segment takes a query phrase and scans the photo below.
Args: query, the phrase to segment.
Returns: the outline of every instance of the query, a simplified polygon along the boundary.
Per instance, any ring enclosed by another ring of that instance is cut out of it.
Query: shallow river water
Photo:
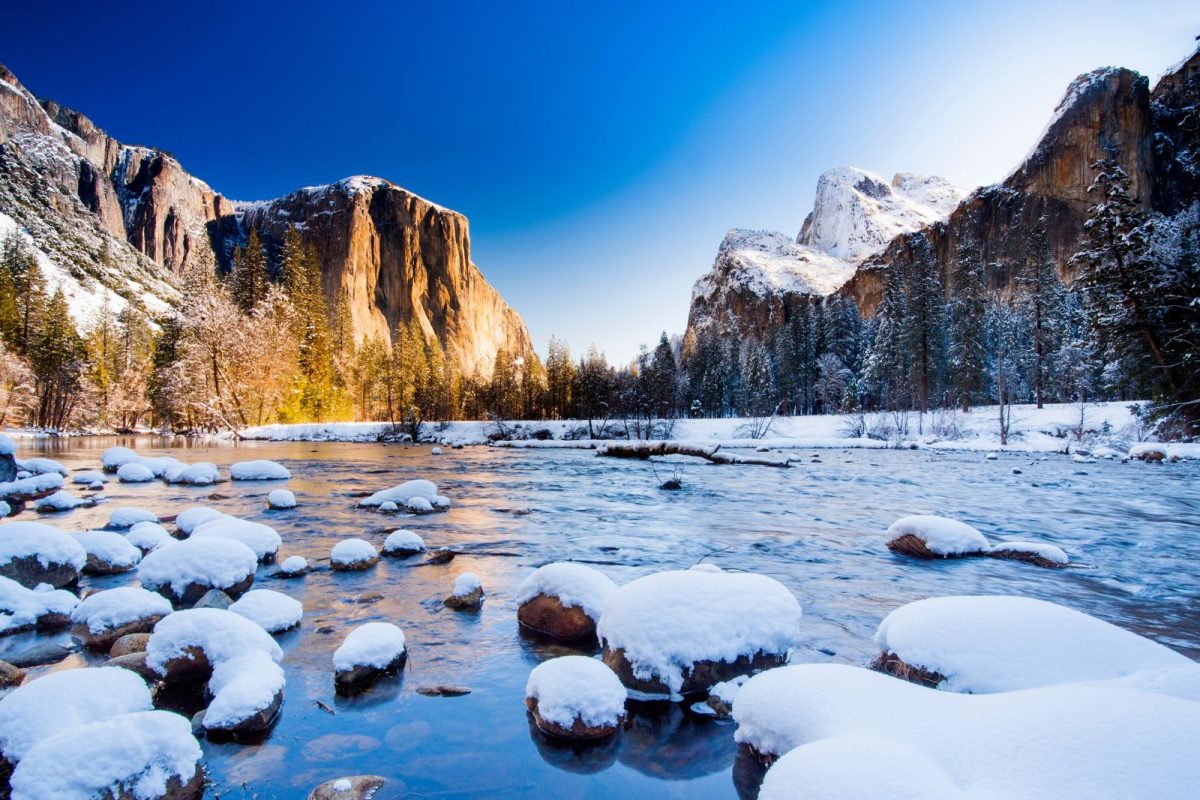
[[[19,455],[51,455],[70,469],[97,468],[101,449],[123,443],[142,453],[227,464],[251,458],[275,459],[290,468],[298,509],[266,511],[265,496],[278,482],[229,482],[206,488],[108,483],[106,503],[44,520],[67,529],[99,528],[117,505],[138,505],[167,516],[199,503],[276,527],[284,541],[279,557],[299,554],[325,568],[333,543],[354,535],[380,544],[388,531],[405,526],[421,534],[429,547],[450,547],[460,554],[444,567],[387,559],[365,573],[333,573],[323,568],[298,581],[273,578],[274,566],[261,566],[255,587],[280,590],[302,601],[306,614],[299,629],[280,636],[288,685],[280,722],[261,745],[203,743],[213,798],[303,798],[318,783],[347,774],[374,773],[390,779],[378,797],[735,798],[733,726],[668,704],[634,708],[631,727],[605,746],[580,750],[549,744],[531,729],[523,704],[525,677],[540,660],[572,651],[522,637],[512,594],[534,567],[563,559],[593,564],[620,583],[656,570],[688,567],[700,561],[772,575],[794,592],[804,608],[803,639],[792,660],[864,663],[876,653],[871,638],[883,615],[909,600],[948,594],[1022,594],[1066,604],[1154,638],[1195,658],[1200,647],[1200,465],[1074,464],[1063,456],[1035,457],[918,451],[824,451],[787,470],[688,463],[683,469],[684,491],[663,492],[649,463],[599,458],[592,451],[468,448],[433,457],[427,448],[396,445],[284,443],[196,444],[184,440],[99,438],[22,443]],[[973,523],[993,539],[1041,539],[1064,547],[1078,566],[1065,571],[987,559],[926,563],[889,554],[883,533],[894,518],[911,513],[940,513]],[[406,632],[409,656],[403,675],[349,701],[334,696],[331,654],[354,624],[376,620],[395,622]],[[446,514],[391,518],[357,509],[352,493],[389,487],[416,476],[433,480],[454,505]],[[480,613],[454,612],[441,605],[455,574],[468,570],[480,575],[488,597]],[[431,683],[465,684],[472,694],[452,698],[420,696],[416,687]],[[30,643],[31,635],[0,640],[0,657]],[[82,587],[128,585],[130,576],[83,580]],[[78,653],[50,670],[83,666],[89,657]],[[384,596],[373,602],[355,602],[369,592]]]

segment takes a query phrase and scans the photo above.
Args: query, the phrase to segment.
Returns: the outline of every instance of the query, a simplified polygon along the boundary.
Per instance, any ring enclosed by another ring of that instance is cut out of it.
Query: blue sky
[[[34,91],[82,111],[119,139],[162,147],[226,197],[257,200],[357,173],[380,175],[470,217],[474,260],[526,320],[541,351],[551,333],[566,338],[578,355],[593,341],[614,359],[625,360],[662,331],[683,332],[692,282],[709,268],[722,235],[731,227],[769,228],[795,234],[809,210],[817,177],[827,168],[850,163],[888,176],[898,171],[935,173],[969,186],[999,181],[1029,150],[1071,77],[1113,63],[1155,76],[1190,52],[1200,31],[1200,5],[1194,2],[1014,1],[1003,3],[617,3],[317,3],[255,4],[25,3],[6,9],[0,32],[0,59]]]

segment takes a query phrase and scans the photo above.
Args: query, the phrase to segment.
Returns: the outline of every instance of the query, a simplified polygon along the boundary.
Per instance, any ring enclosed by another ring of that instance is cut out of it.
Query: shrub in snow
[[[214,464],[207,462],[198,462],[189,465],[185,464],[179,464],[168,469],[163,473],[163,477],[166,482],[172,484],[179,484],[205,486],[220,482],[221,478],[219,471]]]
[[[565,656],[543,662],[531,671],[525,689],[527,707],[531,713],[539,730],[550,736],[575,741],[592,741],[609,737],[619,731],[625,717],[626,689],[612,670],[597,660],[582,656]]]
[[[200,766],[202,752],[186,718],[170,712],[153,710],[131,713],[70,728],[47,738],[32,747],[16,768],[11,779],[13,800],[91,800],[95,798],[115,798],[119,800],[179,800],[198,797],[204,789],[204,773]]]
[[[127,529],[141,522],[159,522],[159,517],[155,513],[140,507],[120,507],[112,510],[106,527],[110,529]]]
[[[437,505],[438,497],[436,485],[430,481],[418,479],[408,481],[392,488],[379,491],[359,501],[359,505],[363,507],[380,507],[386,502],[392,502],[400,506],[408,506],[410,500],[417,498],[424,500],[429,504],[431,512]],[[445,498],[441,498],[448,509],[449,502]]]
[[[588,566],[567,562],[546,565],[539,568],[518,586],[515,599],[519,606],[517,617],[520,624],[530,630],[563,641],[589,640],[595,638],[597,624],[609,595],[618,588],[608,577]]]
[[[331,569],[338,571],[352,571],[365,570],[378,562],[380,556],[372,544],[364,539],[356,538],[351,538],[337,542],[331,551]]]
[[[248,590],[253,582],[258,561],[256,553],[245,545],[232,539],[214,536],[205,538],[189,539],[155,550],[144,557],[138,569],[138,579],[144,587],[160,593],[177,605],[192,605],[211,589],[218,589],[235,598]]]
[[[299,625],[303,615],[303,608],[300,602],[282,593],[270,590],[251,590],[229,606],[228,610],[250,620],[272,634],[291,629]]]
[[[426,548],[424,542],[420,536],[413,531],[401,529],[390,533],[385,540],[382,550],[385,555],[400,557],[409,557],[424,552]]]
[[[0,700],[0,760],[10,765],[19,763],[35,745],[61,731],[130,712],[151,710],[152,696],[144,681],[129,671],[116,668],[102,667],[63,670],[50,673],[25,683]]]
[[[88,557],[82,571],[88,574],[103,575],[130,571],[136,567],[142,558],[141,551],[120,534],[111,531],[95,530],[74,533],[74,537],[83,547]]]
[[[895,552],[922,558],[945,558],[986,553],[991,549],[987,539],[975,528],[959,521],[934,515],[913,515],[896,520],[888,529],[888,548]]]
[[[36,628],[42,630],[64,627],[70,622],[70,614],[79,601],[72,593],[64,590],[32,590],[6,577],[0,577],[0,635],[7,635]]]
[[[465,572],[458,575],[454,582],[451,593],[444,601],[445,606],[458,610],[478,609],[482,603],[484,594],[480,579],[474,573]]]
[[[167,616],[155,626],[147,646],[146,664],[169,683],[194,684],[207,681],[207,689],[212,698],[204,717],[204,729],[234,736],[262,732],[275,723],[282,700],[284,676],[277,663],[283,658],[281,649],[263,628],[243,616],[224,610],[205,608],[179,611]]]
[[[300,556],[290,556],[280,564],[276,574],[285,577],[296,577],[304,575],[308,572],[309,567],[306,559]]]
[[[19,464],[20,468],[28,472],[32,475],[51,474],[51,473],[58,474],[64,477],[68,476],[68,471],[58,462],[52,459],[39,457],[21,460]]]
[[[235,463],[230,468],[230,476],[234,481],[247,480],[286,480],[291,478],[290,472],[283,466],[275,462],[267,460],[251,460]]]
[[[1014,692],[977,695],[939,692],[856,667],[831,664],[811,664],[771,669],[748,680],[735,697],[736,740],[768,760],[821,741],[853,736],[856,742],[808,761],[825,763],[812,777],[821,797],[858,797],[857,788],[869,785],[859,773],[880,767],[870,758],[881,748],[862,739],[866,735],[912,749],[921,758],[911,757],[935,798],[947,781],[959,788],[962,797],[1171,797],[1191,795],[1200,779],[1200,759],[1195,758],[1195,736],[1200,727],[1200,703],[1098,683],[1069,684]],[[809,770],[787,771],[794,792],[807,791]],[[902,785],[912,788],[914,776],[905,774]]]
[[[72,510],[79,507],[90,507],[96,504],[96,498],[83,498],[77,497],[65,490],[60,490],[52,494],[36,500],[34,504],[34,510],[40,513],[58,513]]]
[[[663,572],[634,580],[610,594],[596,630],[604,649],[604,661],[630,689],[647,694],[678,696],[703,692],[721,681],[783,663],[799,634],[801,607],[793,595],[780,582],[765,576],[741,573],[712,573],[688,570]]]
[[[143,554],[175,541],[165,527],[156,522],[143,521],[135,524],[131,527],[125,537],[128,542],[139,549]]]
[[[1156,642],[1086,614],[1050,602],[1015,596],[935,597],[910,603],[891,612],[880,625],[874,638],[881,651],[871,668],[922,684],[956,692],[985,693],[1026,689],[1058,684],[1121,678],[1138,672],[1193,664],[1189,659]]]
[[[229,516],[223,512],[209,508],[196,506],[189,508],[177,515],[175,522],[177,530],[185,536],[190,536],[197,526],[217,518]]]
[[[43,582],[57,589],[75,583],[87,559],[87,553],[74,537],[54,527],[36,522],[9,522],[0,525],[0,576],[8,577],[29,588],[34,588]]]
[[[118,587],[93,594],[84,599],[71,613],[72,633],[88,647],[108,651],[116,640],[127,634],[149,632],[157,622],[173,611],[170,602],[158,594],[139,587]]]
[[[266,525],[230,516],[222,516],[202,523],[195,527],[191,534],[190,539],[201,539],[211,537],[230,539],[240,542],[251,548],[260,562],[268,563],[273,561],[282,543],[281,538],[274,529]]]
[[[117,477],[119,481],[129,483],[142,483],[154,480],[154,473],[149,467],[140,462],[133,462],[122,465],[117,471]]]
[[[104,484],[107,480],[103,472],[92,470],[87,470],[76,473],[72,478],[72,483],[90,486],[96,483]]]
[[[268,496],[268,505],[271,509],[282,510],[295,508],[297,504],[295,496],[292,491],[284,489],[278,489],[270,492]]]
[[[390,623],[370,622],[359,626],[352,631],[334,653],[335,689],[342,694],[361,691],[382,676],[402,669],[407,656],[404,635],[400,628]]]

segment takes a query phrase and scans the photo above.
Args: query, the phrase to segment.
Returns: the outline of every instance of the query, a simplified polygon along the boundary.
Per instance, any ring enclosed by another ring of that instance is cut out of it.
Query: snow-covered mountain
[[[859,262],[882,251],[893,238],[945,218],[969,192],[940,177],[899,173],[889,182],[876,174],[852,166],[827,170],[818,180],[814,206],[795,241],[781,232],[733,229],[725,235],[711,270],[694,284],[686,341],[694,341],[702,330],[713,327],[720,333],[760,337],[772,318],[786,318],[792,306],[808,297],[827,295],[838,290],[853,275]]]

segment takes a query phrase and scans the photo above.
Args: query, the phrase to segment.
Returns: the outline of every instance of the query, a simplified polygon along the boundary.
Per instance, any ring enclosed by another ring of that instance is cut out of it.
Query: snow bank
[[[130,712],[152,709],[151,694],[144,680],[131,671],[116,667],[101,667],[57,671],[27,682],[0,699],[0,752],[10,761],[20,761],[35,744],[60,731]]]
[[[155,513],[140,507],[120,507],[112,510],[106,527],[113,529],[124,529],[129,528],[141,522],[159,522],[159,517]]]
[[[633,676],[640,681],[660,681],[673,695],[681,693],[686,673],[698,662],[732,662],[761,653],[782,656],[796,642],[802,609],[794,596],[781,583],[769,577],[743,573],[712,573],[688,570],[663,572],[634,580],[610,593],[596,630],[605,650],[607,664],[610,651],[620,649],[631,665]]]
[[[989,542],[980,532],[971,526],[956,520],[932,515],[914,515],[895,520],[888,529],[888,546],[892,547],[896,542],[906,536],[913,536],[920,540],[930,552],[943,557],[985,553],[991,549]]]
[[[31,749],[18,765],[11,778],[13,800],[92,800],[99,797],[157,798],[166,795],[169,782],[184,786],[195,779],[202,752],[185,717],[165,711],[140,711],[73,727],[41,741]],[[131,671],[117,670],[128,674],[140,681]]]
[[[297,503],[294,493],[292,491],[284,489],[277,489],[270,492],[268,496],[268,506],[272,509],[283,510],[295,508]]]
[[[259,589],[249,591],[239,599],[229,606],[228,610],[250,620],[272,634],[293,628],[299,624],[303,615],[303,607],[300,602],[282,593],[270,590]]]
[[[290,479],[291,475],[287,469],[278,463],[267,460],[250,460],[235,463],[229,469],[231,478],[238,481],[249,480],[285,480]]]
[[[1172,697],[1093,683],[1073,684],[986,695],[957,694],[928,689],[860,668],[833,664],[811,664],[771,669],[748,680],[735,697],[736,740],[766,754],[782,754],[818,741],[865,734],[912,749],[939,768],[949,782],[971,797],[1059,798],[1064,797],[1189,797],[1200,778],[1200,760],[1195,757],[1196,734],[1200,729],[1200,704]],[[865,747],[861,758],[853,759],[853,747],[841,747],[843,758],[813,779],[845,781],[846,791],[827,790],[822,796],[853,797],[866,779],[856,773],[878,768],[868,757],[878,748]],[[784,774],[802,789],[808,772],[797,775],[789,769]],[[928,764],[920,764],[917,779],[932,769]],[[945,784],[930,782],[933,790]]]
[[[74,537],[84,549],[87,555],[87,561],[84,568],[84,572],[103,573],[128,571],[136,567],[142,558],[142,552],[122,535],[111,531],[95,530],[74,533]]]
[[[910,603],[891,612],[881,623],[874,638],[881,651],[893,653],[907,664],[944,676],[939,688],[957,692],[992,693],[1078,682],[1118,678],[1142,671],[1192,664],[1189,659],[1158,643],[1091,616],[1054,603],[1017,596],[964,596],[931,598]]]
[[[515,600],[519,605],[524,604],[540,594],[557,598],[564,607],[580,607],[593,621],[598,621],[602,615],[606,601],[617,588],[616,584],[601,572],[585,565],[568,562],[547,564],[537,569],[517,587]]]
[[[221,516],[201,523],[193,529],[189,539],[196,540],[213,537],[238,541],[252,549],[259,561],[267,561],[273,559],[282,543],[281,537],[274,529],[266,525],[230,516]]]
[[[361,538],[351,538],[340,541],[331,549],[331,564],[340,567],[348,567],[368,565],[377,560],[379,555],[371,543]]]
[[[14,633],[35,626],[39,621],[50,615],[65,617],[71,614],[79,600],[71,593],[64,590],[39,591],[27,588],[17,582],[6,577],[0,577],[0,634]]]
[[[377,669],[384,669],[391,665],[405,650],[405,637],[400,628],[393,624],[381,622],[370,622],[359,626],[350,632],[333,655],[333,664],[336,671],[342,672],[351,670],[357,667],[371,667]]]
[[[122,465],[117,471],[117,477],[119,481],[130,483],[142,483],[154,480],[154,474],[152,470],[144,464],[139,462],[132,462]]]
[[[525,689],[526,698],[536,700],[539,717],[569,730],[577,718],[589,726],[618,726],[625,715],[626,690],[616,674],[600,661],[582,656],[564,656],[544,661],[531,671]]]
[[[214,536],[209,538],[189,539],[152,551],[143,558],[138,570],[138,577],[143,586],[155,591],[170,590],[175,599],[188,600],[187,595],[213,588],[228,591],[254,576],[258,561],[256,553],[245,545],[235,540]]]
[[[84,625],[95,635],[150,617],[164,617],[173,611],[170,602],[159,594],[137,587],[117,587],[92,594],[79,603],[71,614],[71,621],[76,624]]]
[[[422,538],[413,531],[401,529],[390,533],[385,540],[383,547],[383,554],[409,556],[425,551],[426,547]]]
[[[438,496],[436,485],[428,480],[417,479],[408,481],[392,488],[379,491],[359,501],[359,505],[363,507],[377,507],[388,500],[400,506],[406,505],[411,498],[421,498],[432,504]]]

